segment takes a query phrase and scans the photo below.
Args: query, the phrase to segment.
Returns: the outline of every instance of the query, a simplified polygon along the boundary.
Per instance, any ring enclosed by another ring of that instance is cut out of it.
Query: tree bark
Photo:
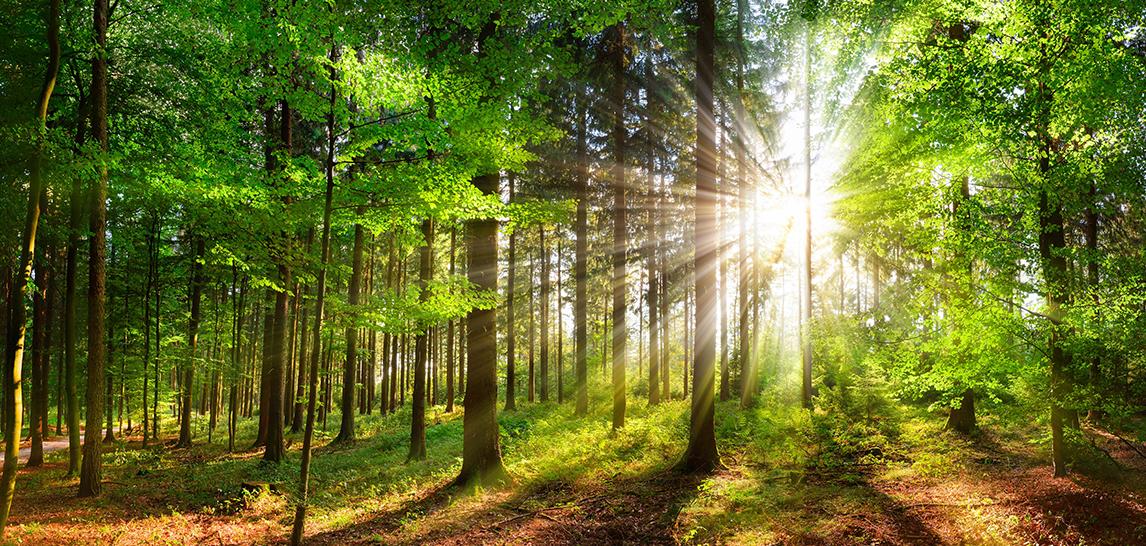
[[[415,360],[413,368],[413,388],[410,448],[406,462],[426,460],[425,420],[427,375],[429,360],[429,349],[430,325],[419,323],[415,341]],[[426,304],[430,297],[429,284],[433,274],[433,255],[434,223],[432,219],[427,218],[422,221],[422,233],[425,243],[420,252],[420,259],[418,285],[421,303]]]
[[[804,286],[801,331],[803,341],[802,348],[802,404],[807,409],[812,409],[813,387],[812,383],[813,371],[812,316],[812,284],[813,280],[812,257],[812,167],[811,140],[811,73],[812,21],[805,20],[804,91],[804,137],[805,211]]]
[[[88,403],[78,495],[82,497],[100,496],[102,488],[102,447],[99,436],[93,432],[100,429],[103,410],[102,388],[104,380],[105,350],[106,238],[106,208],[108,177],[107,163],[100,158],[97,176],[90,191],[91,214],[89,220],[89,245],[88,322],[87,399]],[[93,12],[94,34],[96,45],[93,55],[91,92],[92,110],[92,135],[102,153],[106,155],[108,148],[107,101],[108,64],[107,31],[109,12],[108,0],[95,0]]]
[[[193,235],[191,244],[194,250],[191,259],[191,276],[190,317],[188,323],[188,353],[182,373],[180,433],[176,448],[188,448],[192,445],[191,425],[191,414],[192,392],[194,373],[194,363],[197,356],[199,327],[201,319],[201,299],[203,278],[201,261],[205,251],[205,241],[201,236]]]
[[[346,356],[343,368],[343,381],[341,397],[341,418],[340,431],[332,443],[352,443],[355,439],[355,375],[357,363],[357,351],[358,331],[353,322],[345,328]],[[364,229],[361,223],[356,223],[354,227],[354,240],[352,254],[352,271],[348,291],[348,303],[351,313],[357,312],[358,308],[362,277]]]
[[[588,198],[588,174],[589,164],[587,148],[587,99],[584,92],[584,85],[578,85],[577,104],[577,127],[575,196],[577,200],[575,218],[575,230],[576,238],[574,264],[574,341],[575,363],[575,387],[576,391],[575,412],[576,416],[585,416],[588,411],[587,378],[588,331],[587,320],[587,279],[588,233],[587,204]]]
[[[499,430],[496,418],[496,375],[497,361],[496,338],[496,308],[470,310],[467,319],[467,361],[469,366],[464,403],[463,438],[463,459],[462,468],[455,482],[462,487],[499,483],[509,479],[502,461],[498,435]],[[493,292],[497,289],[497,220],[490,218],[468,220],[467,239],[467,277],[478,289]],[[484,195],[497,195],[498,174],[480,175],[474,179],[474,184]],[[492,32],[488,25],[482,33]]]
[[[689,446],[677,467],[683,472],[708,472],[720,466],[714,428],[716,295],[714,291],[716,271],[718,237],[715,214],[717,195],[715,176],[715,122],[713,106],[715,20],[715,8],[713,0],[698,0],[698,20],[696,69],[697,135],[696,167],[697,171],[695,216],[696,242],[695,264],[696,326]]]
[[[516,229],[509,235],[507,285],[506,292],[506,392],[505,410],[510,411],[515,409],[516,373],[516,346],[515,309],[516,267],[516,244],[517,236]],[[508,183],[509,203],[513,202],[515,198],[515,176],[512,172],[507,175]],[[533,398],[531,384],[529,396],[531,403]],[[451,266],[453,259],[451,255]],[[532,313],[532,308],[528,311]]]
[[[455,320],[449,320],[447,328],[447,338],[446,375],[447,390],[446,413],[450,413],[454,410],[455,390],[454,365],[455,351]],[[450,250],[449,273],[451,280],[455,274],[456,254],[456,238],[457,228],[453,227],[450,234]],[[510,338],[512,341],[512,333]]]
[[[323,224],[320,248],[320,262],[316,282],[315,313],[312,335],[308,383],[307,411],[301,458],[298,499],[290,539],[292,546],[296,546],[302,543],[307,507],[310,469],[317,400],[319,365],[321,354],[321,334],[324,316],[327,266],[330,260],[330,244],[332,204],[335,181],[334,177],[336,136],[335,129],[335,106],[337,102],[337,73],[334,66],[338,59],[338,47],[332,44],[329,56],[331,62],[328,75],[331,81],[329,108],[326,121],[327,145],[327,154],[325,165],[326,182],[323,215]]]
[[[628,241],[627,234],[627,211],[625,179],[626,159],[626,130],[624,120],[625,103],[626,39],[625,22],[621,21],[614,26],[611,37],[611,62],[613,71],[610,93],[612,113],[612,137],[614,153],[612,174],[613,194],[612,302],[612,374],[613,408],[612,427],[616,429],[623,427],[625,422],[626,397],[627,309],[626,303],[627,281],[626,262]]]
[[[549,350],[550,332],[549,328],[550,316],[550,296],[551,286],[550,279],[551,275],[549,249],[546,243],[546,231],[544,225],[539,225],[539,249],[541,260],[540,299],[540,337],[539,358],[540,376],[539,387],[541,403],[549,401]]]

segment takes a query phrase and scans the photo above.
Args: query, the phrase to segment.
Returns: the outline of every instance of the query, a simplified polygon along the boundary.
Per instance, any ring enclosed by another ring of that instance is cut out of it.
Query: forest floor
[[[942,418],[920,410],[904,411],[895,425],[824,434],[833,424],[792,411],[738,411],[733,403],[718,405],[718,425],[724,468],[708,477],[681,476],[669,470],[684,443],[688,408],[681,401],[650,409],[632,403],[626,428],[612,432],[603,399],[589,419],[574,419],[569,408],[549,403],[500,414],[504,456],[514,484],[468,495],[447,486],[460,465],[461,423],[457,415],[430,410],[427,460],[405,464],[408,415],[361,417],[357,443],[316,449],[311,515],[307,529],[308,544],[1131,544],[1146,543],[1146,447],[1138,436],[1122,434],[1122,439],[1096,427],[1085,426],[1077,441],[1071,476],[1053,479],[1041,429],[1029,422],[984,417],[982,430],[968,439],[941,430]],[[16,544],[252,544],[285,542],[293,512],[289,504],[297,483],[299,436],[290,435],[288,461],[276,466],[260,463],[261,450],[227,452],[225,430],[208,444],[202,430],[201,443],[190,449],[142,447],[138,436],[106,445],[104,495],[97,499],[75,499],[76,480],[65,477],[67,450],[50,453],[45,467],[20,470],[7,539]],[[268,482],[276,492],[259,496],[242,493],[243,482]],[[253,436],[249,422],[241,428],[237,444],[246,448]],[[332,414],[330,436],[338,422]]]

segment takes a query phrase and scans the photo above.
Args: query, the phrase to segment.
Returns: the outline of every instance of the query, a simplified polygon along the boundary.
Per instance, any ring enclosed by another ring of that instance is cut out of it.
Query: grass
[[[1075,462],[1085,479],[1107,480],[1068,487],[1042,477],[1047,457],[1041,424],[1001,410],[980,416],[984,431],[968,439],[942,431],[942,417],[920,408],[894,404],[856,418],[840,410],[809,413],[769,389],[752,409],[740,410],[737,400],[717,404],[717,432],[725,468],[709,477],[687,478],[669,471],[687,442],[688,403],[679,400],[653,407],[631,397],[624,429],[613,431],[610,424],[611,404],[604,389],[597,389],[587,417],[574,417],[572,403],[521,403],[516,411],[499,413],[502,452],[514,485],[470,496],[446,487],[459,470],[462,439],[461,413],[428,408],[427,460],[406,463],[410,414],[357,416],[358,441],[348,446],[327,446],[335,430],[317,431],[308,535],[316,543],[533,542],[598,543],[641,538],[645,543],[793,543],[944,542],[955,536],[972,543],[1046,542],[1069,543],[1068,537],[1085,537],[1092,521],[1104,522],[1103,513],[1062,516],[1056,494],[1073,494],[1083,498],[1120,487],[1125,495],[1138,495],[1146,488],[1140,481],[1123,483],[1124,474],[1081,445]],[[242,421],[235,444],[244,450],[227,453],[225,431],[206,442],[205,418],[195,418],[197,443],[191,449],[141,448],[137,438],[104,446],[105,494],[97,499],[73,499],[75,480],[64,477],[66,450],[50,453],[47,468],[21,472],[8,540],[30,543],[67,543],[79,540],[182,544],[204,540],[226,543],[261,543],[284,538],[293,515],[301,437],[289,434],[286,460],[278,465],[262,463],[260,450],[248,450],[257,423]],[[1146,532],[1146,512],[1130,507],[1118,517],[1130,518],[1125,533]],[[243,481],[271,482],[279,493],[252,498],[241,490]],[[1040,500],[1023,509],[1023,480],[1033,480]],[[1037,511],[1043,508],[1069,524],[1063,528]]]

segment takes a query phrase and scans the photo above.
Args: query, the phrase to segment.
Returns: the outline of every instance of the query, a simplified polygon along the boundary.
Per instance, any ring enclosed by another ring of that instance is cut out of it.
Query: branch
[[[362,123],[349,125],[347,129],[337,134],[335,138],[344,136],[356,129],[376,124],[381,124],[417,113],[422,110],[418,108],[394,114],[390,116],[385,116]]]

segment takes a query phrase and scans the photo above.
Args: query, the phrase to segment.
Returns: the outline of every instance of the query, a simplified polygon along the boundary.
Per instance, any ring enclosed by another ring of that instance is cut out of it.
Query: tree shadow
[[[394,507],[374,513],[367,519],[343,528],[309,536],[306,542],[314,544],[388,543],[393,544],[472,544],[508,542],[581,545],[630,543],[649,544],[674,544],[673,527],[677,515],[696,493],[703,477],[660,470],[643,475],[587,485],[579,485],[560,479],[519,484],[474,497],[446,481],[426,493]]]

